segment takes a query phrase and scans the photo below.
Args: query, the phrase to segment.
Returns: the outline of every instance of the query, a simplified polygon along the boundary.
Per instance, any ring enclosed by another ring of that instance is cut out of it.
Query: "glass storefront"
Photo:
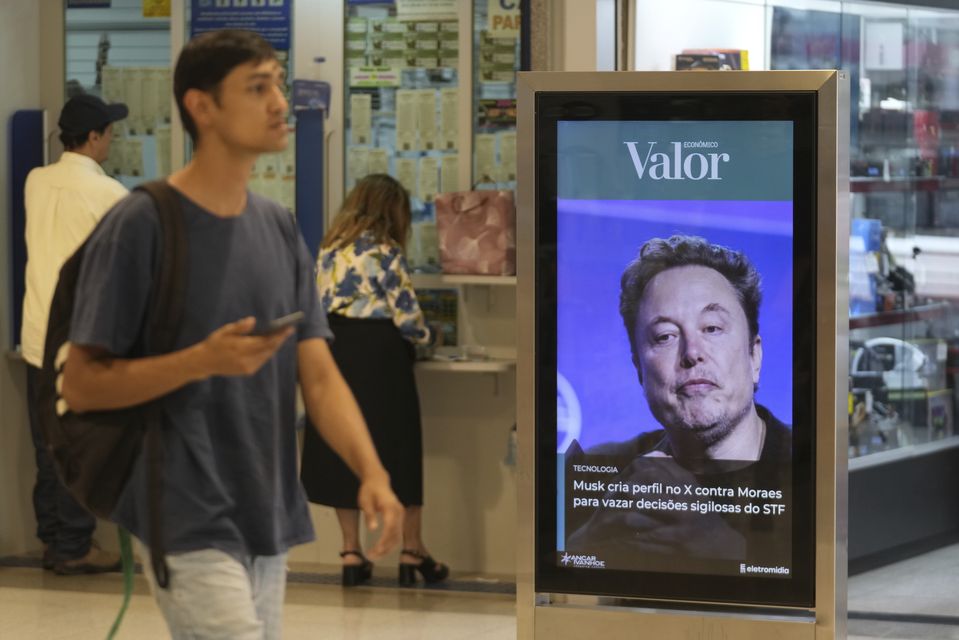
[[[668,3],[639,0],[636,4],[636,70],[707,69],[795,70],[800,69],[844,69],[850,77],[850,135],[849,420],[849,555],[852,574],[941,546],[955,539],[958,517],[954,490],[956,479],[959,342],[959,199],[959,8],[922,7],[922,0],[904,3],[826,0],[678,0]]]

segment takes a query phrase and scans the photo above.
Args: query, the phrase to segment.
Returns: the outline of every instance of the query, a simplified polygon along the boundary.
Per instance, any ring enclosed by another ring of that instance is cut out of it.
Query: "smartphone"
[[[252,331],[250,335],[266,336],[271,335],[291,326],[294,326],[303,320],[306,315],[301,311],[294,312],[272,320],[264,326],[259,326]]]

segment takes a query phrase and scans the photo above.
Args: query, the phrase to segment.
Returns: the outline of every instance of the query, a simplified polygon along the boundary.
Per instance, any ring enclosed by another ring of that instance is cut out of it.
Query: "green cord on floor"
[[[112,640],[116,635],[129,604],[132,595],[134,575],[134,561],[132,551],[131,537],[128,531],[121,527],[118,527],[118,532],[123,574],[123,601],[119,612],[108,634],[106,640]]]

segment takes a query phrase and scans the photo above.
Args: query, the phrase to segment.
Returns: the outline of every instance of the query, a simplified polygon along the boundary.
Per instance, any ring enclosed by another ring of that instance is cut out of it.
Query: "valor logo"
[[[649,142],[644,157],[640,158],[640,152],[637,148],[640,143],[635,141],[625,141],[627,148],[638,178],[642,180],[647,176],[653,180],[723,180],[719,173],[721,164],[730,162],[730,154],[714,152],[704,153],[696,152],[684,153],[684,149],[709,148],[718,148],[718,143],[711,141],[676,141],[668,143],[672,148],[672,154],[656,150],[657,142]]]

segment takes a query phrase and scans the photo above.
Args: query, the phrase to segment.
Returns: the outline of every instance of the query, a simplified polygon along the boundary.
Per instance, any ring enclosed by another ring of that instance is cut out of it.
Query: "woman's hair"
[[[361,179],[349,193],[322,242],[322,248],[337,248],[342,247],[354,241],[365,232],[369,232],[377,243],[394,243],[405,250],[411,224],[411,211],[409,194],[397,180],[386,174],[371,174]]]

